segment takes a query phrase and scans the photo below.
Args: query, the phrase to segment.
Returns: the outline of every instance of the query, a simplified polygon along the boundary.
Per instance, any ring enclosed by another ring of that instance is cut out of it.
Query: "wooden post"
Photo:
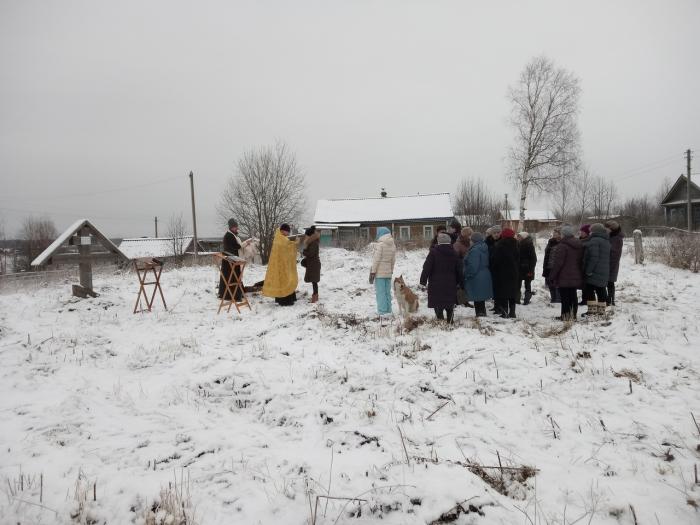
[[[194,193],[193,174],[192,170],[189,175],[190,180],[191,192],[191,201],[193,221],[193,232],[194,252],[194,256],[195,262],[197,261],[198,249],[198,243],[196,222],[195,201]]]
[[[93,292],[92,271],[90,256],[91,247],[90,245],[91,241],[90,230],[88,227],[83,227],[79,232],[80,245],[79,245],[78,250],[80,257],[79,262],[80,284],[87,292]]]
[[[635,264],[643,264],[644,260],[643,244],[642,239],[642,234],[641,230],[637,229],[633,231],[634,244],[635,252]]]

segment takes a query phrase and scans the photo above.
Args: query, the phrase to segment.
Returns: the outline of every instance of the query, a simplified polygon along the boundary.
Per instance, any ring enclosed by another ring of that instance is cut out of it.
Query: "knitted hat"
[[[437,241],[439,245],[447,244],[451,244],[451,239],[449,235],[444,233],[440,233],[437,237]]]
[[[495,225],[490,228],[492,234],[499,233],[501,233],[502,229],[500,225]]]
[[[291,232],[291,228],[289,224],[285,223],[283,223],[280,227],[279,229],[282,231],[289,232],[287,233]]]
[[[575,232],[573,226],[569,225],[565,225],[561,227],[561,233],[563,237],[573,237]]]
[[[312,226],[306,229],[305,231],[305,235],[308,237],[312,236],[316,231],[316,229],[315,225],[312,225]]]
[[[580,227],[580,231],[585,233],[588,235],[590,235],[591,231],[591,225],[589,224],[585,224]]]
[[[475,232],[471,234],[471,239],[473,243],[477,243],[483,241],[484,239],[484,235],[479,232]]]
[[[236,227],[238,226],[238,222],[233,218],[230,218],[228,221],[228,227],[231,228]]]
[[[378,228],[377,229],[377,233],[376,238],[377,240],[383,236],[391,233],[389,229],[386,227],[380,227]]]
[[[605,227],[610,229],[614,231],[620,229],[620,226],[618,222],[614,220],[609,220],[605,222]]]
[[[591,233],[607,233],[605,227],[602,223],[595,223],[591,225],[590,229]]]
[[[502,238],[514,238],[515,236],[515,231],[509,228],[506,228],[502,230],[501,235]]]

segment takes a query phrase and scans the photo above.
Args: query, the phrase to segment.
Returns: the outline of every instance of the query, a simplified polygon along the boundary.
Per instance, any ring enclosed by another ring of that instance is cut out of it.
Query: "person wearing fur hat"
[[[509,228],[501,230],[499,239],[495,244],[490,255],[490,268],[493,284],[494,297],[496,304],[496,313],[503,317],[516,318],[515,307],[520,283],[519,276],[519,264],[518,247],[514,231]]]
[[[318,302],[319,296],[318,284],[320,280],[321,270],[321,263],[319,254],[320,242],[320,233],[316,231],[316,227],[312,226],[305,230],[305,234],[302,245],[304,258],[301,263],[305,268],[304,282],[312,284],[312,296],[310,302],[314,303]]]
[[[228,221],[228,229],[224,235],[223,240],[223,253],[228,256],[234,256],[238,258],[242,243],[238,236],[239,228],[237,221],[231,217]],[[227,262],[222,260],[220,281],[218,291],[218,298],[223,299],[230,300],[230,293],[226,290],[225,279],[228,281],[232,266]],[[242,297],[241,291],[236,288],[235,296],[235,300],[239,301]],[[238,275],[240,270],[237,266],[235,271]]]
[[[485,244],[486,244],[489,250],[489,253],[491,253],[495,244],[500,238],[502,232],[502,228],[498,225],[494,225],[486,230]]]
[[[424,263],[420,279],[420,284],[428,287],[428,307],[434,309],[437,319],[447,321],[447,323],[452,324],[457,295],[457,288],[462,282],[462,267],[460,259],[451,245],[451,239],[449,235],[441,232],[438,236],[438,245],[431,249]]]
[[[521,292],[523,281],[525,286],[525,292],[522,304],[527,306],[530,302],[532,295],[531,283],[534,277],[534,273],[537,261],[537,257],[532,237],[525,231],[521,231],[517,235],[519,254],[519,277],[520,281],[518,291],[518,304],[520,301]]]
[[[607,304],[615,307],[615,283],[617,279],[619,271],[619,267],[623,249],[623,243],[624,235],[618,222],[610,220],[605,223],[605,227],[609,234],[611,248],[610,259],[610,271],[609,280],[607,286]]]
[[[558,243],[553,255],[552,267],[549,277],[559,291],[561,299],[561,314],[559,318],[564,321],[576,319],[578,306],[577,290],[583,286],[583,248],[579,239],[574,236],[574,228],[568,224],[561,228],[562,238]]]
[[[583,260],[584,278],[584,288],[583,297],[584,301],[593,301],[597,297],[598,302],[607,303],[607,292],[606,287],[608,283],[610,274],[610,245],[609,236],[603,224],[599,223],[591,224],[590,232],[590,236],[584,246]]]
[[[550,276],[554,260],[553,256],[556,248],[562,238],[560,227],[555,227],[552,232],[552,236],[548,241],[545,249],[542,275],[545,279],[545,283],[550,291],[550,303],[557,303],[561,302],[558,289],[549,276]]]
[[[480,232],[476,232],[471,235],[472,246],[464,259],[464,287],[469,298],[474,301],[475,315],[478,317],[486,316],[486,310],[485,301],[493,297],[493,288],[491,274],[489,267],[489,251],[484,241],[484,237]]]

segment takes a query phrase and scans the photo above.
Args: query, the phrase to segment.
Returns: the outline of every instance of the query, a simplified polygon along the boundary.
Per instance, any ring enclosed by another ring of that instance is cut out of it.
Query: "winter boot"
[[[526,291],[524,295],[524,298],[523,305],[527,305],[530,304],[530,301],[533,294],[531,293],[533,292]]]
[[[319,298],[318,294],[317,293],[313,293],[310,300],[310,303],[317,303]]]

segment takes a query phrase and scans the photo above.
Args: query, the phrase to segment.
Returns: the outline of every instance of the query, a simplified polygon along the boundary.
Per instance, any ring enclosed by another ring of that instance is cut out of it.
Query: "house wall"
[[[421,243],[425,240],[430,241],[435,234],[437,227],[441,225],[446,226],[449,221],[441,221],[429,220],[418,222],[395,222],[363,223],[360,227],[352,228],[339,228],[336,230],[324,230],[320,228],[322,241],[322,245],[330,245],[341,246],[359,243],[360,242],[373,242],[376,238],[378,228],[385,227],[390,230],[397,241],[411,243]],[[408,227],[409,238],[405,239],[401,237],[402,229]],[[424,237],[424,227],[431,226],[431,232],[427,239]]]
[[[529,233],[538,233],[546,231],[550,231],[557,226],[561,226],[561,221],[547,221],[545,222],[533,220],[526,220],[524,223],[523,230]],[[519,220],[502,220],[501,225],[502,229],[509,228],[517,232],[519,224]]]
[[[685,229],[687,228],[687,204],[683,204],[681,205],[671,205],[665,206],[665,217],[667,226],[675,227]],[[693,219],[693,229],[696,231],[700,230],[700,203],[692,203]]]

